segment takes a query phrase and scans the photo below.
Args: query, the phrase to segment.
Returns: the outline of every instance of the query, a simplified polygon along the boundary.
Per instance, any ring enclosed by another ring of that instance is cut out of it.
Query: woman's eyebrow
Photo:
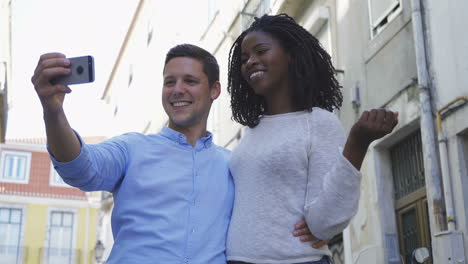
[[[254,44],[256,45],[252,48],[255,49],[259,46],[264,45],[271,46],[271,43],[265,42],[261,42],[256,44]],[[247,52],[243,52],[242,51],[241,56],[247,55]]]

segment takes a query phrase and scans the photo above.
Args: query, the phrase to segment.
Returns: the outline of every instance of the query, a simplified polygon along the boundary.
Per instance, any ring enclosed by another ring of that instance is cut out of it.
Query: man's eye
[[[169,86],[167,85],[171,85],[175,82],[171,80],[172,81],[166,81],[165,80],[164,85]]]

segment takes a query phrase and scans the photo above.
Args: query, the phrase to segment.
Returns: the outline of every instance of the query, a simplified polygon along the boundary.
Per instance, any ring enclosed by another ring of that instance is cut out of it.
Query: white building
[[[425,0],[420,1],[388,0],[306,0],[302,1],[286,0],[216,1],[217,9],[208,28],[201,38],[203,46],[208,48],[219,60],[224,80],[222,87],[226,87],[227,54],[234,40],[251,21],[252,15],[287,13],[319,39],[332,56],[340,82],[343,86],[344,101],[343,106],[337,113],[346,129],[350,128],[364,110],[383,107],[399,112],[400,122],[394,133],[372,145],[363,164],[362,196],[359,211],[343,234],[344,248],[343,260],[347,263],[401,263],[404,258],[407,263],[413,249],[420,247],[430,247],[433,255],[432,263],[464,263],[468,250],[467,230],[468,204],[467,182],[468,144],[467,136],[468,120],[466,104],[468,94],[467,55],[468,37],[462,33],[468,22],[464,14],[468,9],[468,2],[460,0],[447,1]],[[224,97],[220,99],[212,117],[219,144],[230,148],[241,135],[240,127],[230,121],[229,96],[224,92]],[[441,117],[442,132],[436,132],[436,118],[438,112]],[[436,136],[441,137],[440,146]]]
[[[221,72],[222,94],[213,106],[208,124],[217,144],[232,149],[242,136],[242,127],[231,120],[230,100],[227,91],[227,63],[229,50],[234,40],[252,21],[253,17],[267,13],[272,14],[287,13],[319,39],[324,47],[332,56],[343,91],[344,101],[341,110],[336,112],[347,131],[364,110],[384,107],[399,112],[399,124],[392,134],[372,145],[362,167],[362,193],[359,210],[347,229],[331,243],[336,263],[401,263],[410,257],[412,250],[418,247],[430,247],[432,254],[432,263],[465,263],[468,252],[468,191],[468,135],[468,110],[465,103],[468,93],[468,35],[463,33],[468,23],[465,14],[468,10],[468,2],[463,0],[438,1],[434,0],[239,0],[226,1],[216,0],[193,1],[203,12],[193,11],[195,17],[184,16],[157,1],[141,0],[106,89],[103,98],[115,108],[115,120],[123,125],[123,131],[134,130],[147,133],[158,131],[167,121],[161,105],[162,69],[165,52],[176,43],[189,42],[200,45],[214,54],[218,60]],[[192,36],[180,35],[184,27],[192,26],[196,22],[201,24],[190,33],[198,33],[198,38],[193,41]],[[158,39],[166,39],[172,33],[172,42],[164,46]],[[441,116],[441,127],[437,129],[436,116]],[[169,14],[165,20],[157,20],[165,13]]]
[[[5,142],[6,127],[8,110],[9,98],[12,98],[8,94],[11,88],[11,0],[0,0],[0,142]]]

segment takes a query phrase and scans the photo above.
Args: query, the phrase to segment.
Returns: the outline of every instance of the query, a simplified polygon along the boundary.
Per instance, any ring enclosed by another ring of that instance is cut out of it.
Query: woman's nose
[[[250,56],[247,61],[246,64],[246,68],[249,69],[253,66],[258,64],[258,60],[257,60],[256,56]]]

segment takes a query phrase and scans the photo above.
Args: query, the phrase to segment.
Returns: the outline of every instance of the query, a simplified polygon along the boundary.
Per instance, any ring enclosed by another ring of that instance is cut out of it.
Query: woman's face
[[[241,72],[244,79],[253,89],[256,94],[268,97],[274,94],[281,94],[288,93],[288,69],[289,57],[279,41],[274,38],[269,34],[261,31],[255,31],[246,35],[241,44]]]

